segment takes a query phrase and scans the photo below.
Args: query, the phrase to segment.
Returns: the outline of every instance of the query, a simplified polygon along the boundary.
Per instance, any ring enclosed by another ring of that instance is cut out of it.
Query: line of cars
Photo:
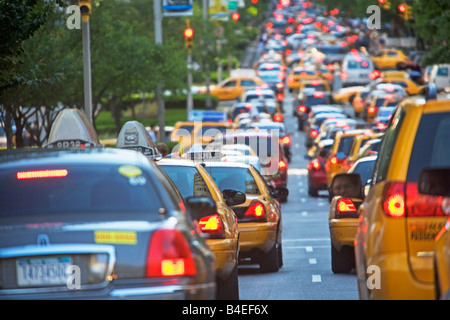
[[[334,76],[339,78],[345,87],[331,94],[328,101],[314,102],[328,95],[301,88],[301,82],[318,76],[317,66],[328,58],[318,52],[311,54],[303,48],[293,48],[292,56],[285,56],[292,72],[287,79],[288,88],[295,93],[294,115],[299,119],[299,130],[305,131],[309,158],[308,172],[309,194],[316,197],[321,189],[329,191],[330,204],[329,221],[331,243],[332,271],[336,273],[347,273],[355,269],[360,299],[448,299],[450,286],[449,223],[449,200],[450,190],[448,174],[450,167],[448,147],[450,125],[448,121],[450,101],[437,99],[435,93],[444,89],[433,86],[437,80],[427,83],[421,80],[422,74],[416,75],[416,67],[400,49],[386,48],[373,55],[354,47],[344,57],[341,63],[334,65]],[[301,37],[297,31],[295,38],[287,30],[288,13],[284,18],[284,26],[276,25],[276,31],[290,37],[289,43],[317,47],[317,40],[325,35],[318,28],[328,24],[329,20],[316,16],[313,10],[302,10],[301,19],[294,15],[295,24],[289,30],[309,30]],[[333,103],[342,109],[343,103],[353,107],[356,119],[330,108]],[[445,67],[441,67],[442,75],[446,74]],[[434,66],[435,75],[440,66]],[[311,102],[306,100],[311,95]]]
[[[287,197],[287,188],[273,188],[253,165],[235,161],[200,162],[179,158],[162,158],[148,132],[140,122],[132,121],[125,123],[113,148],[105,148],[98,139],[95,131],[81,111],[76,109],[64,109],[54,122],[47,147],[1,152],[0,173],[7,183],[2,185],[1,241],[0,252],[0,299],[239,299],[238,273],[237,268],[239,261],[259,263],[262,272],[275,272],[282,266],[281,229],[281,207],[276,198]],[[241,179],[232,179],[232,185],[226,185],[233,170]]]

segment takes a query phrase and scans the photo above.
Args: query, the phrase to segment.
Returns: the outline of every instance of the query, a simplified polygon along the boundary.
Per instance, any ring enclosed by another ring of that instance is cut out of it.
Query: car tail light
[[[293,76],[289,76],[287,80],[287,82],[291,83],[295,82],[295,78]]]
[[[291,138],[290,136],[286,136],[282,138],[281,141],[283,145],[287,145],[287,146],[291,145]]]
[[[200,228],[202,232],[206,233],[214,237],[215,238],[225,238],[223,223],[221,218],[218,214],[214,214],[214,215],[207,216],[200,219],[198,223]]]
[[[283,99],[284,98],[282,93],[277,93],[276,97],[277,99],[277,101],[282,101]]]
[[[303,113],[307,112],[307,110],[306,106],[300,105],[302,106],[298,106],[298,111]]]
[[[345,80],[344,81],[348,79],[348,74],[345,72],[341,72],[340,76],[341,80]]]
[[[384,187],[382,197],[382,202],[384,211],[387,216],[394,218],[401,218],[405,216],[405,192],[404,194],[405,184],[402,182],[387,182]]]
[[[329,72],[334,71],[334,65],[332,64],[328,64],[327,67],[328,71],[331,71]]]
[[[349,217],[357,215],[357,210],[354,203],[353,202],[350,198],[347,198],[343,197],[345,198],[341,198],[337,201],[336,208],[336,214],[340,217]]]
[[[69,173],[67,169],[51,169],[49,170],[43,170],[25,171],[17,172],[16,176],[18,180],[30,179],[34,179],[55,178],[59,178],[66,177]]]
[[[309,163],[308,166],[308,170],[312,170],[313,169],[318,170],[322,167],[321,166],[320,162],[316,159],[315,159]]]
[[[379,130],[383,130],[387,128],[387,125],[382,122],[378,122],[376,125]]]
[[[282,82],[280,82],[276,84],[277,88],[279,89],[283,89],[284,87],[284,83]]]
[[[280,170],[285,170],[287,167],[287,165],[285,161],[281,160],[281,162],[280,160],[278,166]]]
[[[182,232],[176,229],[159,229],[154,232],[151,238],[147,258],[147,262],[146,277],[161,277],[184,276],[194,276],[196,273],[196,268],[194,259],[188,243]]]
[[[313,94],[314,97],[317,98],[323,98],[325,96],[324,92],[319,91],[315,91]]]
[[[318,130],[314,129],[311,129],[309,132],[310,137],[315,138],[317,137],[319,133]]]
[[[254,199],[251,203],[244,216],[244,218],[257,219],[266,219],[266,214],[264,205],[259,201],[255,200]]]
[[[445,197],[422,194],[418,193],[417,182],[409,182],[406,184],[405,201],[405,215],[409,217],[437,216],[447,216],[449,212],[446,212],[446,202],[444,202]]]
[[[370,114],[374,114],[376,111],[376,107],[372,106],[368,108],[367,113]]]
[[[363,103],[363,99],[359,97],[354,100],[356,105],[362,105]]]
[[[283,115],[281,114],[275,114],[273,120],[276,122],[282,122],[283,120]]]

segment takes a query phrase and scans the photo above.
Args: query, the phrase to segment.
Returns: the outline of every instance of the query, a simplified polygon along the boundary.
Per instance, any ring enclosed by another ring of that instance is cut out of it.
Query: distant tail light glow
[[[281,162],[280,160],[278,166],[280,170],[283,170],[287,168],[287,166],[286,162],[282,160]]]

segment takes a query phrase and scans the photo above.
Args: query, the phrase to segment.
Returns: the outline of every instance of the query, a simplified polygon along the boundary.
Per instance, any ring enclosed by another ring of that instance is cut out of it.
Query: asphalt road
[[[347,274],[334,274],[331,270],[331,248],[327,217],[329,209],[328,195],[327,191],[320,191],[320,197],[316,198],[310,197],[307,192],[307,162],[304,158],[306,151],[304,145],[305,133],[297,131],[297,121],[292,116],[292,95],[287,95],[285,99],[285,114],[287,131],[293,133],[292,160],[289,166],[288,187],[290,193],[287,203],[282,204],[283,241],[282,241],[284,265],[277,273],[260,273],[258,265],[244,265],[239,267],[239,278],[240,300],[353,300],[358,299],[358,293],[355,273]]]

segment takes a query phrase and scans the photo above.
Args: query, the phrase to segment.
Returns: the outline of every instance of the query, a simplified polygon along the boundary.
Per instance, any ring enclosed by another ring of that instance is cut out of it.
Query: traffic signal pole
[[[162,84],[158,84],[156,88],[156,96],[158,115],[159,137],[159,142],[165,142],[165,106],[163,96],[163,89]],[[155,44],[162,44],[162,17],[161,4],[161,0],[154,0],[154,17],[155,39]]]
[[[90,123],[93,124],[92,92],[91,60],[90,53],[90,29],[89,20],[91,12],[91,0],[80,0],[79,3],[80,10],[82,17],[82,32],[83,54],[84,81],[84,109]]]

